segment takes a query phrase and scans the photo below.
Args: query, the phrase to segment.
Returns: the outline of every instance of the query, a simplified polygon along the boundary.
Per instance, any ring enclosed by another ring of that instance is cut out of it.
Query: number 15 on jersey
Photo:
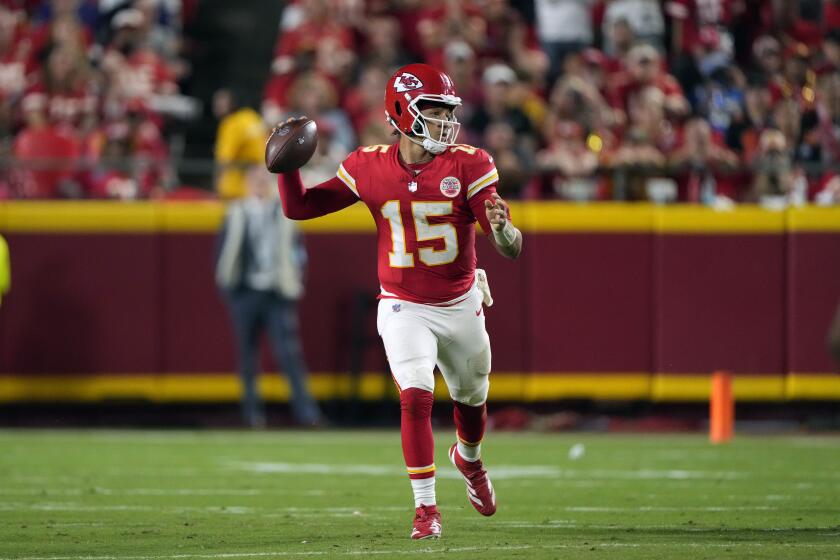
[[[453,210],[451,201],[429,202],[420,202],[416,201],[411,203],[411,207],[418,248],[417,255],[422,263],[428,266],[436,266],[448,264],[454,262],[458,255],[458,241],[456,229],[450,223],[430,224],[427,218],[452,215]],[[403,223],[400,200],[388,200],[381,208],[382,216],[388,221],[391,232],[392,247],[389,253],[389,263],[392,268],[410,268],[415,266],[414,253],[407,251],[406,238],[407,231]],[[419,247],[420,242],[432,241],[443,238],[444,244],[444,249],[436,249],[432,247]]]

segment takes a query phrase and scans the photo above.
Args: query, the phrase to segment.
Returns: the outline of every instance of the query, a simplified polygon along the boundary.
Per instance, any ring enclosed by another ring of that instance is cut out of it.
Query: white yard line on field
[[[121,504],[91,505],[74,502],[0,502],[0,511],[57,511],[80,512],[119,511],[151,511],[176,514],[185,513],[213,513],[227,515],[258,514],[267,515],[271,514],[326,515],[338,516],[361,515],[378,512],[410,511],[406,506],[380,506],[308,507],[273,507],[230,505],[218,506],[180,506]],[[558,506],[555,510],[576,513],[677,512],[691,511],[702,512],[774,511],[811,511],[814,506],[781,505],[756,505],[734,506],[719,505],[697,506],[667,506],[645,505],[629,507],[574,505]]]
[[[775,511],[783,508],[772,506],[680,506],[675,507],[663,506],[612,507],[590,506],[566,506],[559,509],[571,512],[613,512],[674,512],[689,511],[712,512],[743,511]],[[785,510],[797,509],[785,507]]]
[[[326,556],[401,555],[432,554],[470,552],[488,552],[530,550],[594,549],[651,548],[677,547],[694,549],[701,548],[805,548],[809,549],[826,548],[838,548],[836,543],[757,543],[753,542],[677,543],[666,542],[641,544],[637,543],[589,542],[585,544],[512,545],[502,546],[481,546],[418,548],[409,547],[405,549],[377,550],[368,548],[356,550],[335,551],[285,551],[210,553],[186,553],[170,555],[101,555],[0,557],[0,560],[170,560],[248,558],[293,557]]]
[[[524,465],[520,466],[502,465],[489,465],[488,470],[492,479],[497,480],[507,479],[538,478],[632,480],[682,480],[705,479],[714,480],[725,479],[729,480],[747,478],[749,473],[733,471],[669,470],[609,470],[603,469],[583,470],[565,469],[550,465]],[[269,462],[230,462],[227,466],[232,469],[247,471],[260,474],[312,474],[361,476],[391,476],[404,474],[404,468],[398,465],[345,464]],[[451,467],[445,466],[436,472],[436,477],[461,479],[461,475]]]
[[[130,488],[114,489],[98,487],[92,487],[87,489],[75,488],[0,488],[0,496],[50,495],[74,496],[89,495],[123,495],[154,496],[258,496],[268,494],[279,494],[288,492],[279,492],[275,489],[200,489],[178,488],[167,489],[161,488]]]
[[[204,507],[190,506],[139,505],[129,504],[89,505],[71,502],[47,502],[35,503],[13,502],[0,502],[0,511],[58,511],[81,512],[116,511],[152,511],[166,513],[192,513],[247,514],[270,513],[284,513],[304,515],[310,514],[317,515],[333,514],[342,515],[363,515],[367,512],[409,512],[410,508],[402,506],[354,507],[278,507],[222,506],[208,506]]]

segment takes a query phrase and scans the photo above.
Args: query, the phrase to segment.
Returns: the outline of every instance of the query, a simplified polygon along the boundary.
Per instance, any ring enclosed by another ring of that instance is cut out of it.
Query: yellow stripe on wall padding
[[[834,207],[827,207],[805,206],[806,207],[792,208],[786,212],[787,222],[787,230],[797,232],[840,232],[840,208]]]
[[[151,374],[75,376],[0,375],[0,402],[93,402],[111,400],[142,400],[156,402],[233,402],[239,399],[240,389],[238,377],[232,373],[182,374],[160,375]],[[710,375],[684,374],[604,373],[532,373],[498,372],[491,375],[490,400],[510,400],[528,402],[541,402],[565,399],[679,401],[707,401],[710,391]],[[840,400],[840,375],[828,373],[794,373],[786,376],[750,374],[733,377],[735,400],[746,401],[825,400]],[[349,374],[328,373],[310,375],[310,388],[315,397],[321,399],[348,398],[355,394],[364,400],[392,399],[397,392],[390,377],[383,373],[367,372],[354,382]],[[261,375],[260,387],[265,399],[273,401],[287,401],[289,397],[288,384],[279,373]],[[436,384],[436,396],[443,401],[449,398],[445,384],[440,378]]]
[[[777,234],[785,232],[840,232],[840,208],[801,207],[778,211],[766,210],[755,206],[741,205],[729,211],[720,211],[697,205],[656,206],[644,203],[597,203],[585,205],[560,202],[545,201],[541,202],[510,202],[514,224],[527,233],[582,232],[586,233],[733,234]],[[35,202],[31,201],[0,202],[0,231],[27,233],[92,233],[215,232],[220,226],[225,210],[224,204],[216,201],[160,201],[150,202],[68,201]],[[367,206],[357,203],[344,210],[317,219],[298,222],[303,231],[313,233],[374,233],[374,223]]]

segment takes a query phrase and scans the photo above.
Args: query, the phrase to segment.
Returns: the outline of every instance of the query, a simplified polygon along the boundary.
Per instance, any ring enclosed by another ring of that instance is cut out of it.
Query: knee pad
[[[415,418],[426,418],[430,417],[434,398],[432,392],[416,388],[409,388],[400,392],[400,397],[401,411],[410,417]]]
[[[467,359],[467,366],[470,372],[470,373],[478,375],[489,375],[491,368],[491,352],[489,344],[486,344],[482,350],[477,354]]]
[[[491,368],[491,353],[489,343],[482,351],[467,360],[467,367],[468,375],[462,378],[458,388],[454,391],[450,391],[450,395],[454,401],[473,407],[480,406],[486,402],[489,389],[489,375]]]
[[[434,390],[434,366],[424,357],[404,359],[396,362],[389,362],[392,374],[400,390],[404,390],[414,388],[431,392]]]

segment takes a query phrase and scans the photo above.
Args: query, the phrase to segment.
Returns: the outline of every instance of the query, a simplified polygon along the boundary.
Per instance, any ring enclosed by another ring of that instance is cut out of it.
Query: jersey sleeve
[[[492,231],[491,226],[487,217],[485,203],[488,200],[492,202],[492,196],[496,191],[494,186],[490,186],[485,188],[467,201],[473,214],[480,225],[482,231],[485,235],[489,235]]]
[[[482,230],[485,235],[489,235],[492,231],[492,227],[487,217],[485,201],[493,202],[493,195],[497,193],[495,185],[491,185],[483,189],[468,201],[473,214],[480,225]],[[512,221],[509,207],[507,210],[507,220]]]
[[[462,165],[468,200],[486,188],[497,183],[499,178],[493,159],[487,152],[481,149],[476,149],[475,153],[466,157]]]
[[[358,148],[357,150],[353,152],[340,164],[336,174],[336,177],[349,189],[350,189],[357,198],[361,198],[357,189],[356,182],[357,171],[360,157]]]

